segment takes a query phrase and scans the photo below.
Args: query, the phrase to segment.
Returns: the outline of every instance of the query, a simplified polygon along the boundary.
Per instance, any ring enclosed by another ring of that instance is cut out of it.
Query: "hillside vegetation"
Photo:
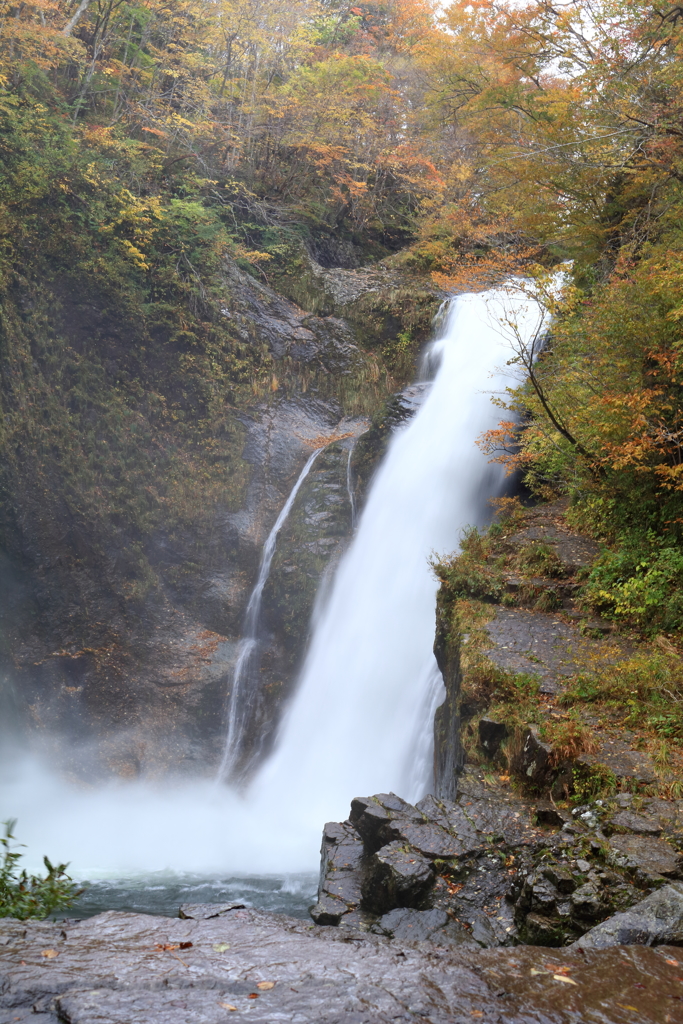
[[[8,551],[22,532],[41,533],[55,502],[89,542],[74,558],[98,560],[98,544],[120,532],[128,582],[123,599],[140,600],[155,587],[143,540],[152,529],[195,530],[219,491],[238,503],[245,484],[239,409],[288,385],[257,332],[245,339],[226,316],[226,263],[297,298],[311,256],[326,267],[375,264],[452,289],[481,287],[516,272],[537,283],[532,297],[555,314],[550,341],[513,354],[507,420],[483,442],[543,495],[571,492],[575,524],[607,541],[610,548],[587,579],[587,596],[595,608],[634,629],[675,634],[683,627],[683,426],[680,409],[683,306],[683,133],[681,129],[683,12],[676,6],[657,9],[642,0],[432,4],[425,0],[391,0],[348,6],[335,0],[30,0],[0,5],[0,261],[2,401],[0,508]],[[404,303],[399,343],[367,337],[383,387],[372,392],[376,402],[408,375],[416,338]],[[548,281],[560,263],[569,275],[560,300]]]

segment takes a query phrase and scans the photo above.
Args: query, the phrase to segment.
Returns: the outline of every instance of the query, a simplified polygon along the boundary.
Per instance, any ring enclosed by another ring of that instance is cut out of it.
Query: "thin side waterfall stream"
[[[270,573],[278,535],[292,508],[300,488],[322,449],[318,448],[307,460],[269,534],[263,548],[258,577],[247,606],[244,628],[234,672],[228,705],[226,733],[223,754],[217,774],[218,781],[230,781],[239,753],[239,744],[249,698],[250,687],[258,667],[259,625],[263,592]]]
[[[490,394],[503,392],[508,381],[504,368],[511,351],[504,327],[513,315],[522,338],[536,334],[542,324],[537,306],[522,294],[502,290],[452,299],[443,323],[441,337],[431,345],[424,364],[437,367],[432,384],[422,386],[422,401],[413,417],[395,433],[373,481],[353,539],[339,565],[329,592],[316,612],[310,646],[294,698],[283,719],[274,751],[244,794],[214,780],[116,781],[94,788],[74,787],[36,758],[12,758],[0,765],[0,804],[5,814],[19,817],[19,834],[36,865],[42,854],[69,861],[75,878],[95,880],[82,912],[109,907],[133,907],[172,913],[180,902],[208,902],[228,898],[304,916],[314,894],[322,827],[326,821],[346,818],[352,797],[392,790],[412,802],[430,790],[432,766],[432,721],[444,689],[433,654],[436,581],[428,563],[431,555],[455,550],[464,527],[488,520],[488,497],[501,492],[503,472],[477,448],[476,438],[499,419]],[[239,692],[258,633],[259,604],[280,530],[318,453],[312,453],[267,540],[245,622],[242,657],[232,694]],[[222,771],[226,778],[239,736],[238,711],[227,723]]]

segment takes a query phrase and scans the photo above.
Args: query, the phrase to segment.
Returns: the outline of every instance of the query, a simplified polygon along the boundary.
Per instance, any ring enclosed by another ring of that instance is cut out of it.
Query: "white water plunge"
[[[346,818],[352,797],[391,790],[410,800],[418,799],[430,786],[432,717],[442,686],[432,653],[436,583],[428,563],[431,554],[455,550],[463,527],[488,518],[487,498],[501,490],[501,467],[491,466],[475,442],[480,433],[496,424],[500,414],[490,399],[509,383],[504,367],[511,354],[509,328],[501,325],[513,318],[523,340],[535,336],[543,324],[538,306],[523,295],[501,291],[459,297],[451,303],[440,339],[431,346],[431,356],[441,358],[437,374],[417,414],[395,434],[373,484],[355,536],[337,571],[327,602],[316,618],[311,647],[296,694],[281,727],[275,751],[244,796],[209,780],[171,783],[117,782],[92,790],[74,789],[41,765],[13,762],[0,782],[0,817],[19,816],[18,836],[33,853],[71,861],[76,876],[89,877],[164,870],[232,873],[307,871],[316,869],[323,822]]]

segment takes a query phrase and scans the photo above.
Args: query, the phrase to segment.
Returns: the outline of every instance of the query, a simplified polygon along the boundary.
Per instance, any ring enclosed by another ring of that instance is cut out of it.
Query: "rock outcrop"
[[[613,946],[640,945],[662,945],[683,946],[683,885],[676,883],[663,887],[626,911],[617,914],[588,931],[574,944],[581,949],[599,949]]]
[[[528,793],[563,802],[578,795],[644,790],[650,797],[664,778],[675,783],[675,773],[658,770],[650,751],[654,738],[622,724],[629,713],[628,692],[611,711],[599,699],[601,676],[638,669],[634,659],[644,653],[629,638],[615,633],[613,624],[590,617],[581,606],[582,573],[600,553],[600,544],[573,531],[566,523],[568,499],[517,511],[484,536],[474,535],[474,542],[436,568],[442,583],[437,599],[435,654],[446,685],[446,699],[435,715],[435,793],[453,800],[463,763],[489,763],[492,771],[513,776]],[[595,696],[584,700],[572,695],[582,676]]]
[[[552,804],[522,799],[473,770],[465,770],[455,802],[427,796],[414,807],[391,793],[353,800],[348,821],[324,826],[318,900],[311,913],[315,922],[387,935],[419,935],[421,940],[443,945],[468,943],[488,947],[526,943],[558,947],[573,942],[597,924],[636,904],[671,878],[683,879],[683,859],[673,845],[683,828],[683,802],[672,805],[675,814],[658,818],[658,801],[652,801],[645,815],[626,814],[616,801],[598,801],[561,814]],[[641,835],[644,824],[670,837]],[[675,931],[663,932],[660,942],[676,943]]]

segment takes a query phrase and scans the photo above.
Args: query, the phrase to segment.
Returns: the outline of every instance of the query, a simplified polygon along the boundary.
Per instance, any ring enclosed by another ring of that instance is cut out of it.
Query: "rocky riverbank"
[[[672,799],[683,797],[683,759],[679,742],[683,731],[681,689],[683,661],[680,651],[663,635],[651,642],[636,633],[616,630],[615,625],[592,614],[582,592],[589,568],[601,555],[600,543],[576,533],[567,522],[568,500],[564,500],[527,510],[518,507],[482,535],[475,531],[465,538],[462,553],[435,566],[442,584],[438,599],[436,653],[447,686],[448,696],[437,717],[437,792],[446,797],[464,760],[526,792],[545,795],[561,804],[629,792],[636,801],[644,797]],[[450,775],[438,766],[449,753],[458,762]]]
[[[583,947],[610,942],[594,937],[609,933],[603,923],[659,894],[659,924],[652,934],[632,909],[631,926],[643,934],[633,942],[683,944],[683,869],[683,857],[675,849],[683,827],[683,801],[644,800],[638,813],[632,810],[632,798],[627,794],[565,811],[543,799],[531,800],[487,781],[481,771],[465,770],[456,802],[427,796],[414,807],[392,794],[353,800],[348,821],[325,826],[318,902],[311,912],[316,922],[404,938],[413,935],[446,947],[491,948],[527,943],[557,948],[580,940]],[[675,900],[667,912],[663,908],[671,897]],[[649,921],[650,902],[642,912]]]
[[[617,635],[610,624],[586,613],[580,599],[585,570],[600,556],[600,545],[567,526],[567,501],[526,510],[516,506],[485,534],[470,533],[460,555],[435,567],[443,583],[438,600],[435,650],[448,692],[435,720],[435,793],[412,807],[391,793],[353,801],[348,821],[325,826],[318,902],[312,913],[317,922],[399,935],[419,933],[445,945],[501,946],[522,942],[557,947],[609,933],[607,922],[636,906],[666,903],[669,883],[683,878],[683,808],[679,748],[661,741],[660,694],[650,678],[655,670],[677,672],[678,652],[653,648],[635,636]],[[628,925],[646,942],[683,941],[676,912],[670,929],[649,937],[644,923]],[[676,694],[671,694],[671,721],[675,726]]]
[[[576,1020],[618,1024],[673,1024],[681,1018],[683,957],[678,948],[633,946],[627,948],[552,950],[526,946],[500,950],[452,949],[426,941],[424,936],[394,938],[343,928],[323,927],[239,907],[186,906],[181,920],[110,912],[83,922],[31,923],[0,921],[0,1024],[29,1024],[221,1024],[227,1019],[246,1019],[256,1024],[278,1021],[306,1024],[380,1024],[399,1021],[429,1024],[471,1024],[479,1019],[490,1024],[575,1024]]]

